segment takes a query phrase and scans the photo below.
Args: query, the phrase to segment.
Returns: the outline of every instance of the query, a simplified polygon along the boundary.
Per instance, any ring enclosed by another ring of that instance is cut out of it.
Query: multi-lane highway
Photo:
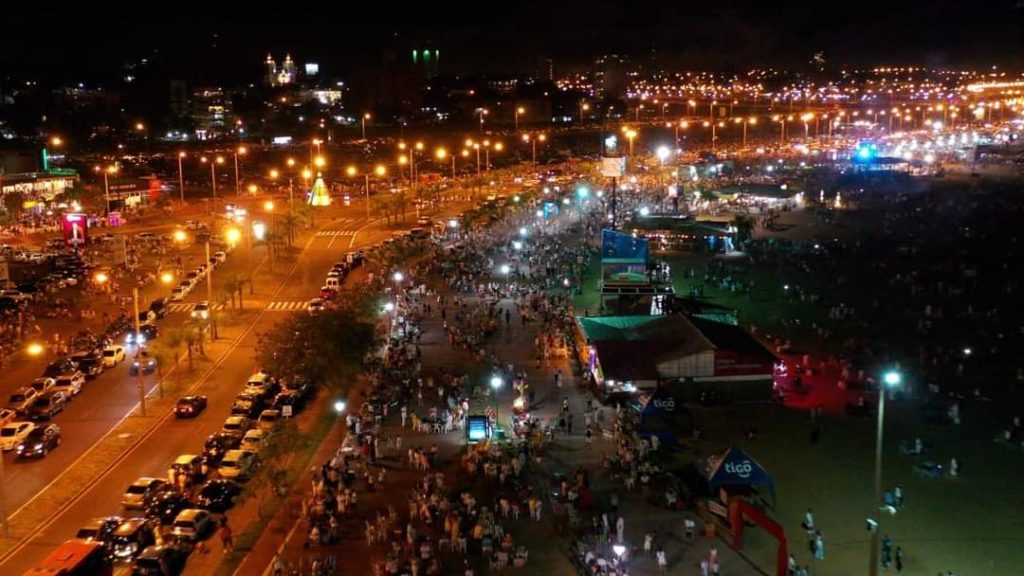
[[[79,492],[57,513],[0,559],[0,573],[18,574],[30,568],[91,518],[122,512],[120,500],[125,488],[139,476],[166,476],[168,466],[178,454],[200,452],[205,437],[220,429],[235,396],[254,369],[255,335],[267,330],[286,312],[301,309],[302,304],[318,294],[328,269],[346,251],[381,239],[384,233],[371,224],[354,208],[331,208],[333,219],[318,218],[319,231],[310,236],[296,262],[289,270],[279,271],[275,281],[254,285],[254,294],[246,299],[262,309],[219,359],[198,369],[203,370],[193,392],[209,396],[209,408],[195,420],[176,420],[168,413],[112,467],[103,472]],[[81,457],[88,458],[88,450],[134,408],[138,400],[137,379],[129,377],[126,363],[87,384],[87,389],[57,421],[65,432],[64,444],[42,461],[17,463],[7,455],[9,509],[14,517],[31,504],[34,497]],[[164,323],[182,322],[187,314],[171,313]],[[223,278],[232,263],[231,258],[217,273]],[[190,300],[205,299],[205,290],[199,289]],[[246,262],[241,258],[235,258],[236,267]],[[30,374],[33,378],[42,366],[37,366]]]

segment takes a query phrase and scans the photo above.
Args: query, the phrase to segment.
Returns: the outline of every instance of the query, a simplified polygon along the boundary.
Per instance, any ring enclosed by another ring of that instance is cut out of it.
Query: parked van
[[[341,286],[341,280],[337,275],[332,277],[328,277],[325,282],[325,287],[336,290],[340,290]]]

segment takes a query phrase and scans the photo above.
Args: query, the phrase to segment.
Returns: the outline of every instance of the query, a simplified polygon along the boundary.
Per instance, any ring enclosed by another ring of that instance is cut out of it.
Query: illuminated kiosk
[[[615,298],[617,313],[635,313],[641,311],[657,311],[661,309],[660,301],[674,292],[668,279],[667,270],[658,266],[652,266],[649,256],[648,239],[613,230],[602,230],[601,276],[600,285],[601,303],[602,309],[606,309],[610,299]]]
[[[310,206],[318,206],[323,207],[330,206],[332,201],[329,191],[323,180],[322,176],[319,172],[312,188],[309,193],[309,202]]]

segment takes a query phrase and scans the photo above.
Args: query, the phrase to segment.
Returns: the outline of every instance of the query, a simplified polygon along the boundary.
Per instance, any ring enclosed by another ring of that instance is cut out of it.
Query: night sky
[[[588,2],[517,2],[509,3],[379,2],[358,8],[349,3],[280,5],[295,12],[194,8],[187,4],[134,4],[132,9],[76,8],[43,14],[25,6],[5,8],[0,75],[86,81],[114,71],[123,63],[157,52],[174,74],[225,81],[253,80],[267,51],[290,51],[299,61],[316,60],[327,73],[344,74],[385,54],[417,45],[441,48],[444,73],[531,73],[540,57],[554,58],[557,74],[605,53],[630,54],[639,61],[655,61],[667,68],[740,71],[766,65],[789,67],[805,64],[815,52],[822,51],[830,67],[903,64],[934,66],[1019,66],[1024,49],[1024,0],[817,2],[783,4],[766,2],[615,2],[600,0]]]

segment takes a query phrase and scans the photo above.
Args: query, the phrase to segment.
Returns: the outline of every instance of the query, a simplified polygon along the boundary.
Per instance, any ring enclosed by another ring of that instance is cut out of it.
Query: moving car
[[[210,305],[209,301],[204,300],[199,302],[194,305],[190,315],[193,318],[207,319],[209,317],[210,309]]]
[[[168,303],[169,303],[167,298],[158,298],[150,304],[149,310],[153,312],[158,319],[164,318],[168,312]]]
[[[140,368],[141,368],[143,374],[151,374],[155,372],[158,366],[158,362],[156,358],[150,357],[146,351],[144,350],[139,358],[133,360],[129,370],[130,375],[134,376],[138,375]]]
[[[48,424],[34,428],[29,432],[21,442],[17,445],[16,452],[19,457],[45,457],[49,451],[60,445],[61,441],[61,429],[55,424]]]
[[[170,302],[181,302],[187,295],[187,290],[180,286],[176,286],[178,287],[173,288],[169,297]]]
[[[159,328],[154,324],[140,324],[138,336],[134,328],[128,331],[125,336],[125,345],[141,344],[145,344],[159,336]]]
[[[206,482],[200,489],[196,501],[197,506],[215,513],[222,513],[233,507],[236,498],[241,492],[241,488],[235,481],[224,479],[219,479]]]
[[[194,396],[186,396],[179,399],[176,404],[175,409],[175,414],[177,418],[193,418],[205,410],[208,402],[206,396],[196,395]]]
[[[4,451],[10,451],[15,449],[17,445],[23,441],[32,430],[36,428],[36,424],[22,421],[9,423],[0,428],[0,447]]]

